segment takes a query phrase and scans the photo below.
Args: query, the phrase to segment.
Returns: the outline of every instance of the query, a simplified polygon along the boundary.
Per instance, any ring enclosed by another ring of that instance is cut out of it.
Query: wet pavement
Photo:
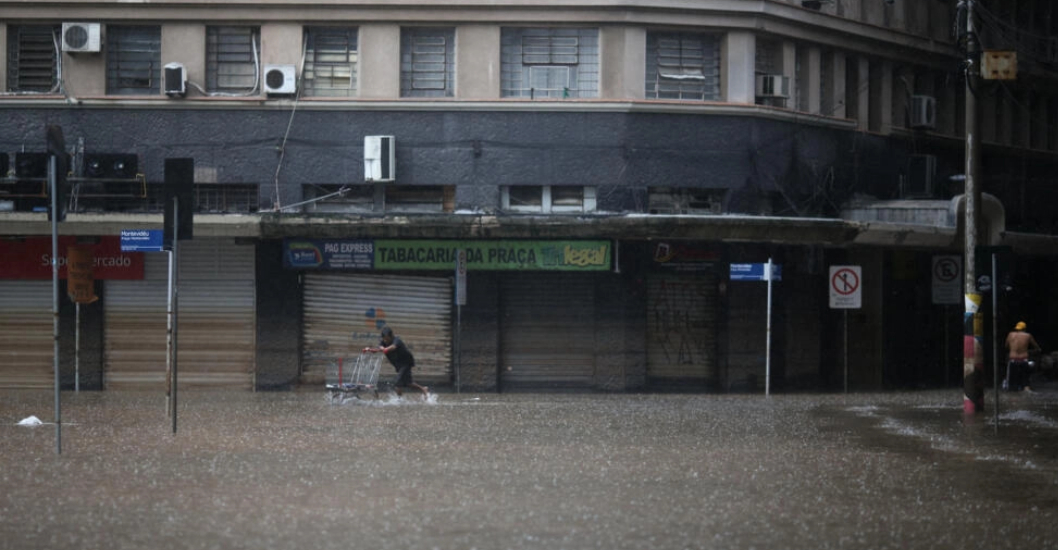
[[[63,392],[63,454],[55,455],[55,426],[24,427],[15,424],[32,414],[49,423],[53,416],[53,393],[36,391],[0,391],[0,548],[217,548],[530,549],[715,548],[719,549],[1058,548],[1058,389],[1004,397],[998,436],[990,412],[965,423],[958,389],[928,392],[834,395],[548,394],[441,394],[433,401],[382,399],[331,404],[322,392],[255,393],[180,393],[179,433],[173,435],[161,393]]]

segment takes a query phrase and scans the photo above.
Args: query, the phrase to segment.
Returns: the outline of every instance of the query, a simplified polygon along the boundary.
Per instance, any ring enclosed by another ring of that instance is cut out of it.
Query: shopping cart
[[[363,351],[353,361],[340,357],[328,365],[326,380],[326,388],[329,392],[331,402],[342,402],[348,397],[362,398],[362,394],[366,393],[376,398],[378,397],[378,380],[383,354]]]

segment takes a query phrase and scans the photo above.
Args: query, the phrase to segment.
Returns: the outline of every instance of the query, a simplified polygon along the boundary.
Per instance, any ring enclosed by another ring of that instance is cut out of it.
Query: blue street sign
[[[159,252],[164,250],[163,245],[163,230],[159,229],[157,230],[121,230],[120,235],[120,244],[122,252]]]
[[[763,281],[767,280],[765,276],[766,263],[755,263],[753,264],[730,264],[730,281]],[[772,263],[772,281],[782,281],[782,265]]]

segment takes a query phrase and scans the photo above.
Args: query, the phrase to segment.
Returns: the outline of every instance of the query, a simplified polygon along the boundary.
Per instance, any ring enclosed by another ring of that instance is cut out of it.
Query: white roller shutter
[[[544,273],[518,273],[505,277],[502,284],[501,390],[569,388],[587,388],[594,384],[594,360],[595,306],[593,277],[584,274]]]
[[[648,353],[647,373],[649,382],[660,384],[687,382],[695,384],[705,384],[716,380],[716,323],[717,315],[716,274],[712,271],[702,271],[691,274],[651,274],[648,278],[648,313],[647,317]]]
[[[229,240],[193,240],[181,242],[178,323],[178,361],[180,386],[219,388],[253,389],[255,337],[255,291],[254,246],[238,245]],[[105,296],[106,318],[106,361],[105,384],[108,389],[165,389],[166,364],[168,256],[163,253],[146,254],[144,281],[108,281]]]
[[[52,388],[54,384],[54,329],[52,281],[0,281],[0,388]]]
[[[378,345],[381,326],[388,325],[409,346],[416,360],[415,378],[427,384],[447,383],[451,381],[451,326],[452,288],[450,278],[366,274],[309,272],[304,277],[302,384],[323,384],[327,365],[341,358],[354,361],[362,347]],[[392,367],[384,362],[381,377],[392,376]]]

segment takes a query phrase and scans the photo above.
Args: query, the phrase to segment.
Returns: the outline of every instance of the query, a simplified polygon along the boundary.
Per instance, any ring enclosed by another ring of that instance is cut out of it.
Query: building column
[[[808,112],[815,114],[819,114],[821,110],[821,51],[819,47],[813,46],[808,48],[807,57],[807,66],[804,71],[807,80],[801,88],[807,96],[807,104]]]
[[[870,100],[871,96],[870,75],[870,62],[868,58],[860,57],[856,59],[857,72],[856,79],[857,89],[851,92],[856,95],[857,99],[856,104],[857,110],[854,114],[858,123],[858,129],[863,130],[870,130]]]
[[[603,27],[600,32],[600,97],[620,99],[643,99],[645,95],[645,87],[643,79],[646,69],[646,30],[638,27]]]
[[[499,27],[486,25],[462,25],[456,28],[456,74],[455,97],[462,99],[478,99],[483,100],[498,99],[501,94],[501,73],[500,56],[496,53],[501,51],[501,31]],[[461,70],[465,67],[475,67],[477,70]]]
[[[790,94],[786,101],[785,108],[793,110],[799,110],[800,97],[797,82],[796,66],[797,56],[797,49],[796,44],[792,41],[782,41],[782,74],[791,83],[790,90]]]
[[[752,32],[746,31],[733,31],[727,33],[723,42],[723,60],[721,68],[722,87],[724,101],[731,103],[755,104],[755,72],[756,38]]]
[[[400,78],[401,64],[400,59],[401,31],[399,25],[381,24],[366,24],[359,27],[359,44],[371,44],[371,48],[359,48],[358,78],[359,96],[363,98],[389,99],[400,96]]]
[[[846,56],[845,52],[835,51],[824,61],[829,64],[829,81],[825,84],[828,88],[829,104],[823,114],[838,118],[848,118],[847,103],[847,96],[846,81],[847,77]]]

